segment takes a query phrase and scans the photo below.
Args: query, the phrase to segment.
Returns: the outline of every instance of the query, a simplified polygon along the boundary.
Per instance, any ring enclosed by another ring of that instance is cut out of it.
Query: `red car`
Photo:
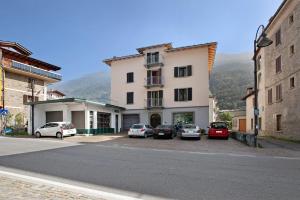
[[[228,127],[226,122],[212,122],[210,125],[208,133],[208,138],[222,138],[227,139],[229,138],[229,134]]]

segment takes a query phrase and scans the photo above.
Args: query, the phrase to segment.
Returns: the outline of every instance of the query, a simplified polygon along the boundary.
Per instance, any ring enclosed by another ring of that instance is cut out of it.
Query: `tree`
[[[21,128],[24,124],[24,117],[23,113],[17,113],[15,117],[15,124],[17,128]]]
[[[232,117],[230,113],[228,112],[223,112],[219,114],[219,117],[221,121],[224,121],[228,122],[232,120]]]

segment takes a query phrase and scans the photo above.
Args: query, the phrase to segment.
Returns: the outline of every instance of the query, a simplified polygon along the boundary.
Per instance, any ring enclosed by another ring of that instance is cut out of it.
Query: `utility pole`
[[[31,97],[32,101],[31,104],[32,102],[31,107],[31,130],[33,136],[34,134],[34,100],[35,102],[34,93],[35,81],[32,77],[30,80],[31,88]]]

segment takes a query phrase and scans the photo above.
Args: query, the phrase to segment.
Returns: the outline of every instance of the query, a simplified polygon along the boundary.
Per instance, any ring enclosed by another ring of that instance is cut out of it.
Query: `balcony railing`
[[[62,79],[62,76],[59,74],[45,70],[29,65],[15,61],[12,61],[12,68],[13,68],[27,72],[42,76],[53,79],[60,80]]]
[[[144,66],[148,68],[155,66],[163,66],[164,64],[164,60],[162,55],[160,53],[159,56],[153,56],[147,57],[146,55],[145,60]]]
[[[163,86],[163,77],[159,76],[151,76],[153,77],[149,77],[145,78],[145,87],[158,86]]]
[[[146,99],[146,107],[149,108],[159,108],[163,107],[163,98],[149,98],[151,99]]]

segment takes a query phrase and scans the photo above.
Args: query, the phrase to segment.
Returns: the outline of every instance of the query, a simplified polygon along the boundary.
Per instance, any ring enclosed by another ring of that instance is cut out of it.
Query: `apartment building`
[[[213,42],[211,43],[201,44],[174,48],[171,43],[167,43],[144,47],[137,49],[138,54],[110,58],[103,61],[111,67],[111,101],[120,106],[126,108],[122,115],[122,129],[125,130],[135,123],[146,123],[155,127],[160,124],[194,123],[203,128],[207,127],[209,120],[209,75],[214,63],[217,43]]]
[[[0,41],[0,62],[2,70],[1,71],[1,89],[5,90],[1,94],[1,107],[7,109],[14,116],[20,113],[24,118],[24,124],[30,118],[27,107],[25,104],[34,101],[47,100],[47,86],[49,83],[53,83],[57,82],[61,80],[62,76],[54,71],[60,70],[60,67],[56,66],[40,60],[31,57],[32,52],[27,49],[21,45],[15,42]]]
[[[260,134],[273,135],[273,136],[300,139],[300,128],[299,124],[300,120],[300,56],[300,48],[300,0],[284,0],[276,12],[271,18],[265,29],[268,38],[270,38],[274,43],[270,46],[259,50],[256,59],[258,63],[258,98],[259,112]]]

